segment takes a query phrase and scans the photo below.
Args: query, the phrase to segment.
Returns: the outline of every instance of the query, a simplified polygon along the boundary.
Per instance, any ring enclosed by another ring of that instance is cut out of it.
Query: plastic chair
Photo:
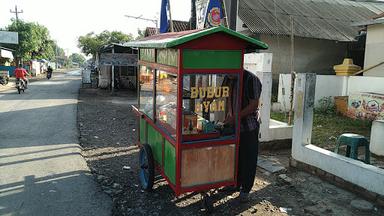
[[[367,139],[363,136],[358,134],[348,133],[344,134],[343,134],[338,138],[337,143],[337,145],[335,150],[335,154],[339,152],[339,148],[343,145],[347,145],[346,155],[344,156],[358,160],[358,149],[361,145],[365,147],[365,158],[364,162],[368,164],[370,164],[370,158],[369,143]]]

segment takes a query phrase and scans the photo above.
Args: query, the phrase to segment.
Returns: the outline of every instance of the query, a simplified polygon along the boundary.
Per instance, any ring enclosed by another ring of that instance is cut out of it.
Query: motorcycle
[[[6,82],[4,78],[0,76],[0,84],[2,85],[6,85],[6,83],[4,82]]]
[[[19,94],[21,94],[21,91],[24,92],[26,88],[26,84],[24,80],[22,79],[17,78],[16,81],[16,89],[17,89]]]
[[[49,80],[52,76],[52,72],[47,72],[47,79]]]
[[[0,76],[0,84],[3,85],[7,85],[9,81],[9,78],[7,77]]]

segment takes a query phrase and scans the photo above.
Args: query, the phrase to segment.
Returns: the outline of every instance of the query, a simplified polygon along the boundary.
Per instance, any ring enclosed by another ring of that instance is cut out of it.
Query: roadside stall
[[[204,191],[225,186],[236,185],[239,141],[240,135],[239,113],[242,95],[241,96],[244,52],[259,49],[267,49],[267,44],[223,27],[215,27],[210,29],[161,34],[131,42],[125,45],[139,48],[138,75],[138,105],[133,107],[139,118],[138,142],[140,147],[140,171],[139,175],[142,187],[146,190],[151,190],[154,182],[155,171],[159,172],[166,180],[177,196],[183,193]],[[232,117],[234,124],[224,124]]]

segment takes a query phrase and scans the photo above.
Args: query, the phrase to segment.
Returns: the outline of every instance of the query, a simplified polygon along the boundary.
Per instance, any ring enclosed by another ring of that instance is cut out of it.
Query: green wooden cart
[[[142,187],[147,190],[151,190],[154,182],[155,171],[159,172],[166,180],[177,195],[188,192],[205,191],[224,186],[236,185],[239,139],[240,129],[238,112],[240,108],[242,93],[243,56],[245,52],[260,49],[267,49],[267,44],[223,27],[215,27],[210,29],[161,34],[148,37],[138,41],[128,42],[128,46],[139,48],[138,77],[138,106],[133,107],[139,118],[139,123],[140,169],[140,179]],[[228,116],[235,116],[235,123],[231,126],[223,123]]]

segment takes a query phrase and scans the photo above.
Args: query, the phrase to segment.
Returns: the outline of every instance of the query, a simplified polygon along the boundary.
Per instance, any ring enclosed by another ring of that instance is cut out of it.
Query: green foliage
[[[74,53],[69,56],[69,60],[72,62],[78,63],[80,66],[83,65],[86,60],[84,56],[80,54],[76,53]]]
[[[143,30],[137,29],[138,32],[138,36],[134,39],[137,40],[141,39],[145,37],[145,30]]]
[[[282,112],[271,112],[270,114],[270,118],[278,121],[284,122],[288,122],[288,113]]]
[[[18,21],[12,20],[12,23],[5,29],[9,31],[14,31],[19,33],[19,45],[8,45],[7,47],[14,49],[16,58],[22,58],[23,60],[40,59],[55,60],[55,46],[57,46],[50,36],[49,32],[47,28],[37,23],[29,22],[25,22],[21,20]]]
[[[99,34],[95,34],[94,32],[91,32],[85,35],[78,38],[78,46],[86,56],[90,54],[94,56],[95,56],[96,53],[102,46],[113,43],[122,43],[127,42],[133,39],[133,36],[129,34],[128,35],[118,31],[114,31],[110,32],[105,30]]]
[[[325,97],[321,98],[318,102],[319,103],[317,107],[315,108],[315,112],[317,113],[330,114],[334,114],[336,110],[335,109],[335,104],[332,96],[328,96],[330,97]]]

